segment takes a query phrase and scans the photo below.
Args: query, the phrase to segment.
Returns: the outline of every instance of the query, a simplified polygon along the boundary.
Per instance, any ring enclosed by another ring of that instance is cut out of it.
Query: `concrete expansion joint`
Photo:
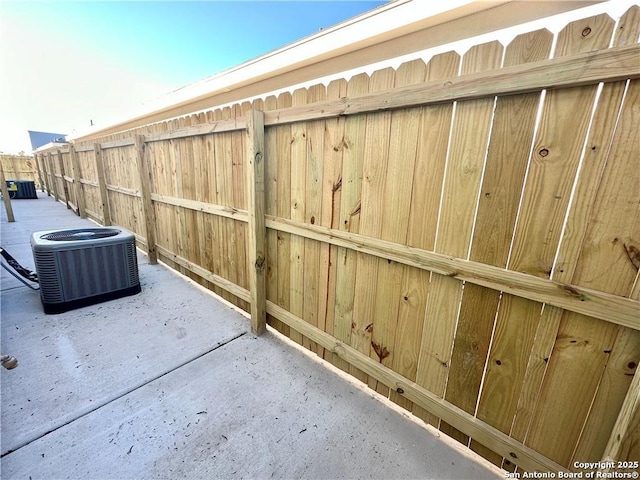
[[[82,412],[70,420],[63,422],[49,430],[43,434],[37,435],[23,442],[12,449],[0,454],[0,458],[7,456],[57,430],[71,424],[80,419],[112,403],[177,370],[201,358],[249,333],[245,331],[219,343],[210,349],[193,357],[186,361],[169,369],[158,375],[144,381],[138,384],[133,387],[108,398],[104,401],[100,402],[93,407]]]

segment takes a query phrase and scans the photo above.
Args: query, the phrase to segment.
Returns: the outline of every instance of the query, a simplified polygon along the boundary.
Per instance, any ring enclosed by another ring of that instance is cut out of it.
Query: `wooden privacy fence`
[[[3,155],[0,155],[1,166],[7,180],[33,180],[36,186],[41,186],[37,173],[36,161],[34,157],[22,155]]]
[[[607,14],[572,22],[554,38],[546,29],[520,35],[504,48],[498,41],[475,46],[461,57],[453,52],[351,78],[146,127],[38,155],[47,190],[79,213],[106,225],[117,224],[134,232],[153,262],[157,257],[251,313],[253,330],[263,331],[264,311],[273,327],[505,469],[525,471],[580,470],[582,464],[607,458],[632,461],[640,458],[640,311],[639,133],[640,115],[640,12],[634,6],[617,24]]]

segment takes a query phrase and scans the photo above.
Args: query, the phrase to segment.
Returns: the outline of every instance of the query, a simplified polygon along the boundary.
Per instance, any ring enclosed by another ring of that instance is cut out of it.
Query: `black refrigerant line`
[[[22,266],[2,247],[0,247],[0,254],[4,262],[2,262],[2,267],[6,270],[13,276],[25,285],[33,290],[39,290],[39,287],[35,287],[29,283],[27,283],[24,279],[34,283],[38,283],[38,277],[36,273]],[[5,265],[6,262],[9,266]]]

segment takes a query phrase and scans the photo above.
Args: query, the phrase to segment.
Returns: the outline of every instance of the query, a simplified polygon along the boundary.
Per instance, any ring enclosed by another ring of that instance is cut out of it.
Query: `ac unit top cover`
[[[120,229],[109,227],[103,227],[99,228],[87,228],[63,230],[54,230],[34,232],[31,237],[31,245],[35,251],[52,251],[71,250],[81,248],[89,248],[93,246],[102,246],[121,243],[134,240],[134,235],[129,232]]]

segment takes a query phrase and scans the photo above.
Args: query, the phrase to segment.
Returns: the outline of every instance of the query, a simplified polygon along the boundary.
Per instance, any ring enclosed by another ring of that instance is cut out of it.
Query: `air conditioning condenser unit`
[[[116,228],[102,227],[78,229],[34,232],[31,237],[32,250],[40,287],[41,299],[46,314],[59,313],[81,307],[139,293],[141,290],[138,269],[134,234]]]

